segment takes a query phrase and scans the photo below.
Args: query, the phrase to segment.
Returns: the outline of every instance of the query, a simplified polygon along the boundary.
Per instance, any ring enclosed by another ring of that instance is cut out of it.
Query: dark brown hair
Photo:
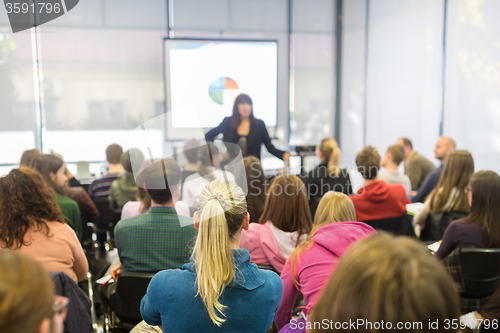
[[[397,165],[398,165],[404,160],[405,152],[403,147],[399,145],[393,145],[389,147],[388,146],[387,152],[390,152],[392,157],[392,161]]]
[[[357,154],[356,160],[356,164],[359,172],[360,172],[364,179],[368,179],[370,180],[374,179],[378,176],[378,172],[380,165],[381,158],[376,149],[372,146],[366,146],[362,151]]]
[[[123,150],[121,146],[117,144],[112,144],[107,147],[106,152],[106,158],[109,164],[119,164],[121,160],[121,157],[123,153]]]
[[[263,224],[269,221],[277,228],[285,232],[298,232],[298,236],[296,246],[300,245],[301,236],[309,234],[312,228],[312,219],[308,202],[306,189],[301,179],[295,175],[283,174],[276,177],[271,184],[268,191],[264,211],[258,223]]]
[[[474,224],[480,227],[484,232],[488,234],[489,240],[489,246],[496,248],[500,247],[500,176],[493,171],[486,170],[478,172],[471,177],[470,184],[472,195],[472,201],[469,215],[463,219],[459,220],[461,222]]]
[[[444,267],[424,246],[409,238],[403,237],[393,237],[383,233],[356,242],[347,250],[322,292],[311,314],[310,323],[313,328],[310,332],[389,332],[393,330],[415,332],[456,331],[451,325],[445,326],[445,320],[459,320],[459,298],[453,286],[453,282]],[[357,327],[336,327],[337,324],[351,321],[364,320],[364,324]],[[322,330],[317,325],[327,321],[333,323],[330,329]],[[437,330],[431,328],[429,323],[438,320],[439,326]],[[412,326],[397,330],[398,323]],[[383,322],[386,329],[375,328]],[[391,329],[387,329],[390,323]]]
[[[26,232],[32,228],[38,231],[45,231],[49,237],[49,229],[45,221],[57,221],[65,223],[60,209],[54,198],[53,192],[43,179],[41,175],[34,169],[25,167],[21,167],[11,171],[8,175],[0,178],[0,240],[6,248],[12,248],[16,249],[30,244],[24,240]]]
[[[248,193],[246,198],[247,200],[247,208],[250,215],[250,220],[253,222],[258,222],[263,213],[266,200],[267,184],[267,178],[262,168],[260,160],[254,156],[251,156],[243,158],[244,168],[246,175]],[[239,175],[235,175],[237,179],[240,179]]]
[[[50,173],[56,174],[60,168],[64,166],[64,163],[62,159],[54,155],[50,154],[45,154],[43,155],[37,155],[33,160],[31,166],[39,172],[43,178],[52,189],[61,195],[65,195],[65,186],[59,186],[50,178]]]
[[[0,332],[5,333],[15,333],[19,332],[28,333],[35,333],[39,331],[42,321],[46,318],[51,318],[53,313],[54,295],[54,284],[50,276],[40,263],[23,254],[12,251],[0,250],[0,287]]]
[[[151,198],[154,202],[162,205],[165,204],[173,199],[173,194],[180,185],[181,177],[181,173],[180,168],[175,160],[168,158],[157,160],[141,172],[137,180],[139,184],[144,184],[145,187]]]
[[[457,190],[459,194],[450,208],[450,211],[468,214],[470,210],[467,196],[465,192],[465,188],[468,184],[474,172],[474,163],[472,155],[468,151],[462,150],[458,150],[450,153],[443,169],[438,185],[429,195],[431,212],[437,212],[442,210],[448,201],[453,189]]]
[[[42,152],[38,149],[33,149],[29,150],[26,150],[23,154],[21,158],[20,165],[21,166],[31,167],[33,158],[38,155],[42,154]]]
[[[212,174],[213,170],[213,164],[214,166],[213,159],[214,155],[218,155],[220,150],[215,146],[213,142],[207,142],[206,146],[199,147],[198,152],[198,157],[200,164],[199,163],[198,174],[207,180],[211,181],[215,180],[215,176]]]
[[[239,94],[235,100],[232,111],[232,115],[230,119],[230,128],[236,131],[241,122],[241,117],[239,113],[238,105],[241,104],[248,104],[252,105],[252,110],[249,118],[251,123],[252,122],[253,122],[257,119],[254,117],[253,110],[253,104],[252,100],[249,95],[245,94]]]

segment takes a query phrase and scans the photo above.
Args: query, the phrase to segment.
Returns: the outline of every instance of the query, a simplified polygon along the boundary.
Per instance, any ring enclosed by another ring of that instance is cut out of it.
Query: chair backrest
[[[257,264],[257,265],[259,269],[268,270],[272,271],[279,275],[281,274],[273,267],[275,266],[269,265],[265,265]]]
[[[466,214],[453,212],[434,212],[430,213],[425,223],[425,227],[423,228],[420,235],[420,239],[426,241],[437,241],[441,240],[443,236],[445,231],[451,222],[462,218],[466,216]]]
[[[471,298],[478,298],[488,296],[492,294],[500,287],[500,249],[484,249],[469,247],[459,248],[459,252],[463,278],[465,285],[465,291],[462,293],[462,297]]]
[[[99,226],[109,228],[113,228],[120,219],[121,218],[121,214],[117,212],[116,212],[110,208],[110,205],[108,200],[99,200],[95,201],[96,208],[97,208],[99,212],[101,217],[100,218]]]
[[[136,272],[122,272],[118,279],[115,293],[111,294],[110,299],[110,310],[122,321],[134,324],[139,323],[142,319],[140,311],[140,302],[146,293],[149,283],[155,274],[156,273]]]
[[[365,221],[365,223],[371,226],[377,230],[382,230],[395,235],[401,235],[406,236],[415,237],[414,229],[411,223],[411,219],[406,213],[404,215],[392,218],[381,219],[377,220]]]

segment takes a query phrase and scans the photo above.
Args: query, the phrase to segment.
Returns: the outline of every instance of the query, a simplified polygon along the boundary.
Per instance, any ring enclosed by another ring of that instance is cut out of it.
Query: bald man
[[[411,199],[412,202],[424,202],[426,198],[430,193],[437,185],[439,181],[444,165],[450,153],[456,149],[456,144],[454,140],[448,137],[440,137],[437,142],[434,150],[435,158],[439,160],[441,164],[439,168],[429,173],[425,179],[422,185],[417,192]]]
[[[405,152],[404,159],[404,173],[409,177],[411,184],[411,189],[414,191],[418,190],[422,185],[427,175],[432,171],[436,169],[435,165],[429,160],[425,157],[414,150],[413,151],[412,143],[409,139],[405,138],[400,138],[397,142],[398,145],[402,146]]]

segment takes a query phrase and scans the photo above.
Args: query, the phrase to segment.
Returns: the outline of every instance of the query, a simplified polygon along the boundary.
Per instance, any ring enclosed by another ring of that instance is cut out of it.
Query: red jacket
[[[401,216],[406,213],[406,206],[407,200],[405,188],[400,184],[396,184],[390,185],[384,181],[380,180],[367,186],[365,186],[359,190],[357,195],[351,195],[350,197],[354,205],[356,213],[356,219],[359,221],[370,221],[396,217]]]

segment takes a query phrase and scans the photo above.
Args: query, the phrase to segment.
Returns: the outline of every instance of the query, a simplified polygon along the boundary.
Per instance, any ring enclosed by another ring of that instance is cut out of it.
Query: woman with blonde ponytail
[[[319,295],[347,248],[356,241],[376,232],[371,226],[361,222],[354,222],[356,218],[354,206],[349,197],[342,193],[331,191],[324,195],[318,206],[312,230],[305,241],[297,247],[286,263],[281,276],[284,289],[283,298],[275,320],[276,327],[280,329],[292,319],[292,313],[298,291],[302,292],[307,307],[302,311],[307,315],[316,302]]]
[[[283,287],[279,276],[271,271],[259,270],[256,265],[250,263],[250,256],[247,250],[238,248],[242,229],[248,230],[249,220],[245,196],[242,190],[233,181],[215,180],[206,186],[200,195],[197,210],[194,216],[194,226],[199,231],[194,247],[191,262],[183,266],[182,270],[167,270],[159,272],[152,280],[141,303],[141,312],[146,324],[161,326],[165,332],[266,332],[271,326],[282,298]]]
[[[303,180],[307,190],[311,214],[313,219],[319,203],[324,194],[330,191],[340,192],[349,195],[353,194],[350,178],[347,169],[342,169],[339,167],[341,156],[341,151],[335,138],[324,138],[317,147],[316,154],[320,161],[319,165],[307,174]]]

